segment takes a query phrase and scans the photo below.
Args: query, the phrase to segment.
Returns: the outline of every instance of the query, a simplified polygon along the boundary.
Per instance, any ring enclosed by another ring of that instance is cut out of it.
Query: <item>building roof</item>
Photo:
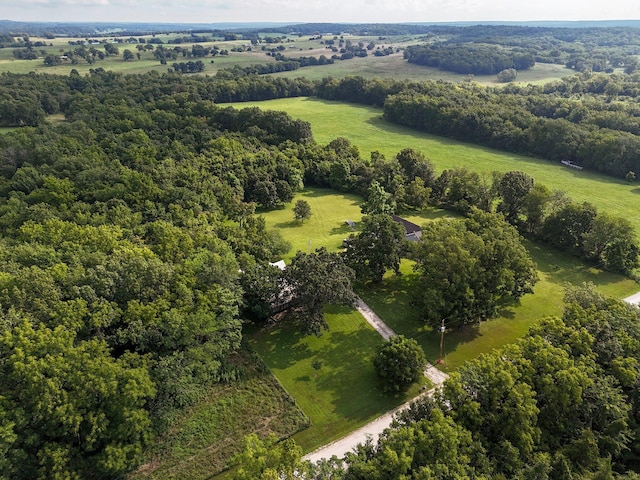
[[[269,265],[278,267],[281,270],[285,270],[286,266],[285,262],[284,260],[280,260],[276,262],[269,262]]]
[[[403,218],[396,215],[392,215],[393,220],[400,223],[404,226],[406,235],[408,236],[414,234],[415,234],[419,231],[421,235],[421,227]]]

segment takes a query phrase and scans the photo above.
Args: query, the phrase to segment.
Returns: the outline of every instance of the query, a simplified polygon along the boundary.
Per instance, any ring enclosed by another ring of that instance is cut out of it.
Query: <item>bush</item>
[[[388,393],[403,392],[407,390],[411,384],[415,383],[422,377],[424,368],[426,364],[426,357],[422,349],[414,339],[408,339],[401,335],[393,337],[380,348],[373,360],[376,371],[382,383],[383,390]]]

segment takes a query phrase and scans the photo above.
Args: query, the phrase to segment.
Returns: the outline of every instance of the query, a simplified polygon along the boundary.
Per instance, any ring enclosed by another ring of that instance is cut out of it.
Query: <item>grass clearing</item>
[[[383,342],[381,337],[357,311],[348,308],[331,306],[327,308],[325,314],[330,330],[320,337],[304,335],[299,326],[286,322],[256,331],[248,335],[249,344],[255,349],[274,374],[291,394],[311,421],[310,427],[296,434],[293,438],[305,451],[309,451],[341,437],[416,395],[420,389],[420,385],[415,385],[403,396],[391,396],[383,394],[379,386],[372,362],[372,357]]]
[[[613,215],[626,217],[633,225],[636,231],[640,233],[640,218],[637,214],[637,207],[640,196],[640,188],[637,184],[587,171],[568,168],[560,164],[536,158],[513,154],[422,133],[384,121],[381,109],[372,107],[303,97],[296,98],[232,104],[238,108],[257,106],[261,108],[286,111],[293,117],[303,119],[311,124],[316,141],[324,145],[339,136],[347,138],[359,148],[362,156],[368,157],[369,152],[377,150],[390,159],[403,149],[409,147],[422,151],[434,164],[437,171],[458,167],[464,167],[489,176],[493,171],[504,172],[512,170],[521,170],[532,176],[536,181],[552,189],[565,191],[574,201],[588,201],[599,209]]]
[[[203,479],[210,478],[224,469],[233,455],[242,449],[244,436],[254,432],[262,436],[272,433],[284,439],[308,425],[308,419],[297,406],[292,398],[282,387],[256,355],[244,350],[236,358],[245,373],[243,379],[228,385],[217,385],[208,389],[203,401],[186,410],[183,415],[168,432],[160,437],[147,457],[149,461],[128,476],[128,480],[152,479]]]
[[[526,333],[529,328],[546,316],[558,316],[562,314],[564,289],[564,284],[580,285],[584,282],[592,282],[607,296],[622,299],[638,290],[638,285],[631,279],[587,266],[577,258],[565,255],[527,241],[525,245],[536,263],[540,279],[534,288],[534,294],[525,295],[517,305],[507,306],[501,309],[499,317],[485,322],[446,330],[444,342],[444,350],[446,361],[441,369],[452,372],[468,360],[512,342]],[[413,282],[416,278],[411,261],[404,259],[401,266],[402,276],[396,276],[389,271],[380,285],[370,285],[357,289],[360,295],[382,319],[397,333],[416,339],[422,346],[430,362],[438,360],[440,335],[438,329],[423,325],[417,310],[411,303]]]
[[[379,57],[372,55],[362,58],[357,57],[344,61],[337,60],[330,65],[307,67],[292,71],[271,74],[276,77],[295,78],[303,77],[312,80],[321,80],[325,77],[330,76],[337,78],[343,78],[347,76],[361,76],[369,79],[378,78],[386,78],[398,80],[423,81],[430,80],[443,80],[453,82],[471,81],[485,85],[496,86],[505,85],[497,81],[497,75],[480,75],[472,76],[445,71],[432,67],[427,67],[409,63],[404,58],[402,53],[396,53]],[[576,72],[562,65],[537,63],[532,69],[518,73],[516,84],[534,84],[545,83],[558,80]],[[318,51],[312,54],[317,56],[323,54],[330,57],[332,52]]]
[[[342,247],[342,240],[350,235],[351,229],[344,221],[348,219],[359,223],[362,216],[359,205],[364,201],[360,197],[350,194],[342,193],[331,190],[313,187],[296,194],[293,200],[282,208],[261,213],[265,218],[268,228],[278,229],[283,236],[293,246],[284,258],[287,262],[299,251],[307,253],[323,246],[330,251],[339,251]],[[292,208],[296,201],[301,199],[306,200],[311,207],[312,216],[302,223],[294,220]]]

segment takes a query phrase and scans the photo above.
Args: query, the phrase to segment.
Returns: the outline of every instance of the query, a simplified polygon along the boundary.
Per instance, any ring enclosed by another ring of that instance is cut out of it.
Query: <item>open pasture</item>
[[[438,172],[447,169],[462,167],[487,175],[495,171],[502,172],[517,170],[525,172],[534,178],[536,182],[545,185],[550,189],[564,191],[575,201],[592,203],[601,211],[628,218],[636,230],[640,233],[640,216],[637,211],[640,200],[640,186],[636,183],[628,183],[623,180],[587,171],[579,171],[542,159],[504,152],[422,133],[384,121],[381,108],[301,97],[297,98],[232,104],[238,108],[256,106],[266,109],[287,111],[292,117],[307,121],[311,124],[315,140],[324,145],[339,136],[345,137],[358,147],[362,156],[366,158],[373,151],[380,151],[389,159],[405,148],[410,147],[421,151],[433,162]]]
[[[360,36],[344,35],[343,40],[355,43],[376,43],[374,48],[365,59],[356,57],[345,61],[338,60],[331,65],[309,67],[287,72],[281,72],[273,75],[291,78],[305,77],[311,80],[320,80],[328,75],[340,78],[350,75],[358,75],[368,78],[379,77],[419,81],[430,79],[457,82],[470,80],[487,85],[498,85],[496,75],[478,76],[469,76],[411,64],[404,60],[401,50],[389,56],[375,57],[375,49],[391,47],[396,50],[421,42],[417,36],[391,36],[381,39],[375,36]],[[122,53],[126,48],[137,54],[139,42],[132,43],[130,37],[113,36],[105,39],[117,46],[120,52],[117,56],[108,57],[91,65],[81,59],[76,65],[68,62],[55,66],[44,66],[43,59],[46,54],[60,55],[64,52],[75,49],[76,45],[69,45],[69,41],[76,42],[77,38],[58,37],[51,39],[32,37],[30,41],[46,44],[35,48],[40,57],[34,60],[18,60],[13,57],[13,48],[0,48],[0,72],[23,73],[35,72],[68,75],[73,68],[81,74],[87,74],[92,67],[130,74],[144,73],[150,71],[165,72],[175,61],[168,61],[168,65],[163,65],[148,51],[141,52],[141,58],[125,62],[122,58]],[[337,48],[340,37],[325,36],[321,39],[312,39],[307,36],[287,35],[271,33],[259,33],[260,38],[273,37],[285,38],[282,42],[253,45],[247,40],[225,40],[221,37],[212,37],[211,41],[198,44],[207,47],[217,46],[230,51],[227,56],[205,57],[201,59],[205,65],[204,75],[215,75],[218,70],[235,65],[246,66],[276,61],[265,53],[271,48],[284,47],[281,53],[288,57],[315,56],[323,55],[330,57],[336,53],[325,42],[332,39]],[[559,79],[574,72],[561,65],[543,64],[538,63],[531,70],[520,72],[516,83],[542,83]],[[161,41],[164,48],[173,48],[177,44],[170,43],[182,34],[171,33],[153,35],[155,39]],[[184,48],[190,48],[192,44],[188,42],[177,45]],[[134,36],[149,41],[152,35]],[[231,50],[239,47],[251,51],[235,52]],[[197,59],[180,57],[175,62]],[[104,50],[103,45],[95,45],[96,50]]]
[[[363,200],[358,196],[320,188],[308,188],[296,195],[292,202],[279,209],[263,212],[268,228],[273,228],[279,231],[285,239],[291,243],[291,248],[284,258],[288,262],[299,251],[306,253],[313,252],[316,248],[324,247],[330,251],[339,251],[342,247],[342,240],[350,235],[351,229],[344,221],[349,220],[359,223],[362,216],[360,205]],[[297,200],[305,200],[310,204],[312,214],[310,219],[301,222],[294,220],[293,206]]]

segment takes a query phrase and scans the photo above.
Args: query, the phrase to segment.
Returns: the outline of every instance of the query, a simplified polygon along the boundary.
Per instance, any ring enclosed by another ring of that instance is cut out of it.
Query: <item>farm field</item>
[[[166,72],[173,63],[197,59],[180,57],[164,66],[148,51],[141,52],[141,58],[128,61],[123,60],[122,53],[126,48],[137,54],[138,43],[129,43],[129,38],[109,38],[119,49],[119,55],[107,57],[91,65],[82,59],[76,64],[68,62],[55,66],[45,66],[43,62],[44,54],[60,55],[78,47],[67,43],[78,39],[61,37],[52,39],[32,37],[31,42],[45,42],[46,46],[35,48],[40,56],[34,60],[21,60],[13,57],[13,48],[0,48],[0,72],[23,73],[33,72],[68,75],[73,68],[81,74],[87,74],[91,69],[100,68],[126,74],[136,74],[151,71]],[[349,75],[358,75],[368,78],[389,78],[419,81],[430,79],[456,82],[469,80],[486,85],[499,85],[495,75],[469,76],[411,64],[405,61],[401,51],[388,56],[378,57],[372,54],[364,58],[355,58],[344,61],[337,60],[334,64],[302,68],[294,71],[277,73],[273,75],[291,78],[305,77],[311,80],[320,80],[327,76],[342,78]],[[221,37],[208,42],[199,43],[206,48],[216,46],[230,51],[228,56],[205,57],[201,59],[205,66],[204,75],[215,75],[219,70],[236,65],[243,67],[258,64],[264,64],[276,61],[263,50],[261,45],[252,46],[245,40],[234,40],[224,41]],[[287,35],[284,42],[264,45],[265,49],[281,46],[285,48],[282,52],[286,57],[316,56],[324,55],[329,58],[335,53],[319,40],[311,40],[305,37]],[[557,80],[574,72],[562,65],[537,63],[531,70],[520,72],[515,83],[542,83]],[[371,36],[345,36],[345,39],[355,43],[362,42],[366,43],[373,42],[380,48],[392,47],[396,49],[419,43],[418,37],[412,36],[390,37],[383,41]],[[179,34],[159,34],[154,36],[168,49],[176,45],[168,43],[176,38]],[[249,47],[250,51],[234,52],[230,49]],[[260,33],[261,38],[284,35]],[[186,42],[178,46],[189,48],[193,44]],[[150,41],[151,36],[135,36]],[[103,50],[103,45],[96,45],[96,49]]]
[[[308,67],[292,71],[271,74],[275,77],[295,78],[302,77],[312,80],[321,80],[325,77],[330,76],[341,78],[348,76],[361,76],[367,78],[389,78],[399,80],[423,81],[428,80],[443,80],[453,82],[471,81],[485,85],[497,86],[505,84],[497,82],[497,75],[485,75],[469,76],[440,70],[436,68],[411,64],[404,60],[402,53],[397,53],[387,56],[379,57],[371,55],[364,58],[356,58],[346,61],[337,61],[333,64],[329,65]],[[540,84],[558,80],[575,72],[562,65],[537,63],[531,70],[519,72],[518,77],[514,83],[519,84]]]
[[[297,98],[231,104],[238,108],[257,106],[261,108],[286,111],[293,117],[308,121],[311,125],[316,141],[324,145],[338,136],[346,137],[359,148],[361,155],[366,158],[371,151],[380,151],[389,159],[403,149],[409,147],[422,151],[434,164],[438,172],[449,168],[463,167],[489,176],[493,171],[504,172],[512,170],[520,170],[532,176],[537,183],[543,184],[551,189],[565,191],[573,200],[590,202],[600,210],[627,218],[640,233],[640,219],[637,208],[640,197],[640,188],[637,183],[628,183],[622,180],[590,172],[572,169],[541,159],[503,152],[422,133],[384,121],[381,109],[359,105],[303,97]]]

